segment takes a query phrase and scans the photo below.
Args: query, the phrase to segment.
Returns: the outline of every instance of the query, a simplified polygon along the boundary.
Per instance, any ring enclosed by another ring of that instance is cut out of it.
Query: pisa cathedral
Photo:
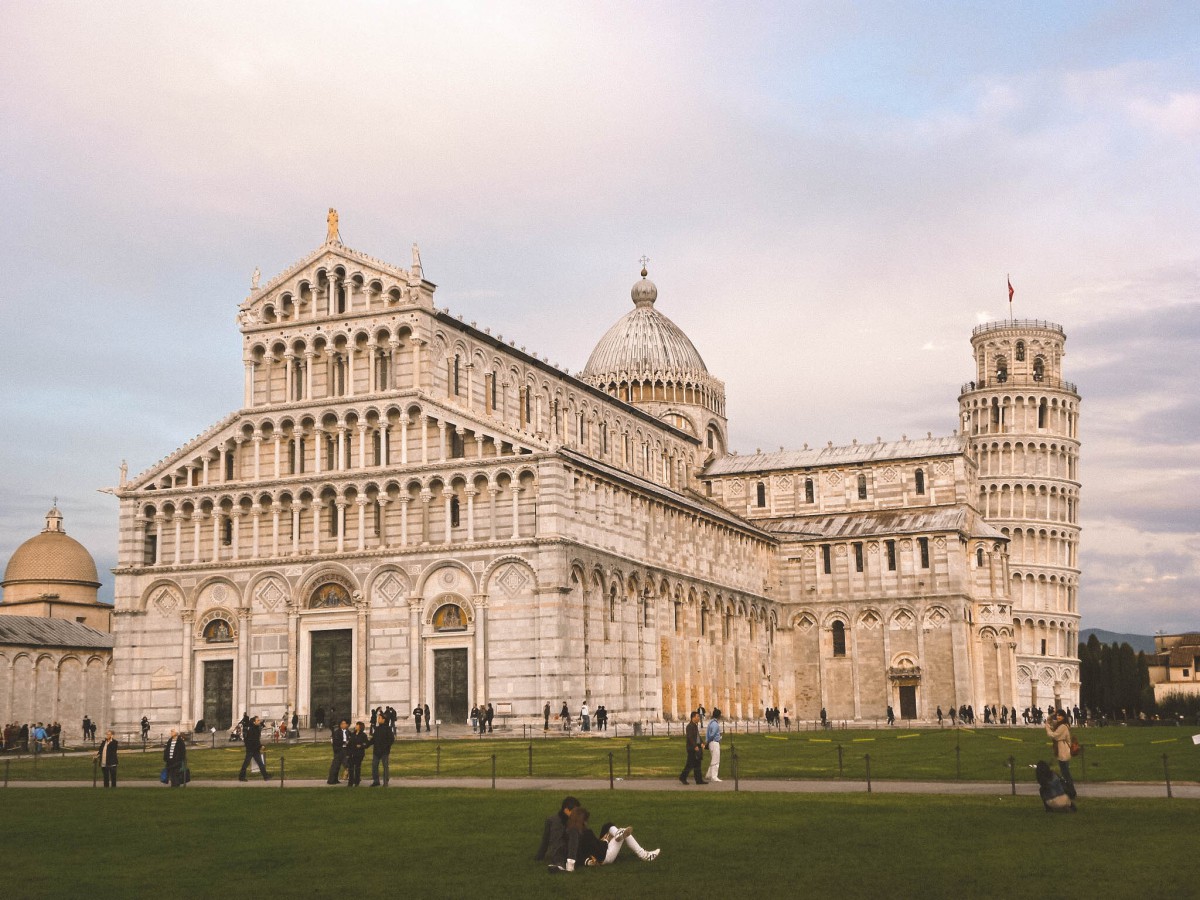
[[[543,705],[604,704],[619,721],[678,719],[700,703],[745,718],[777,705],[807,719],[874,720],[891,704],[905,720],[929,721],[938,707],[1077,703],[1078,392],[1060,377],[1065,333],[1050,322],[1012,320],[979,326],[971,336],[975,369],[959,396],[959,428],[951,435],[750,455],[730,454],[724,389],[685,334],[658,309],[657,288],[644,271],[632,290],[633,307],[601,337],[582,372],[573,375],[436,305],[415,247],[407,270],[344,247],[333,225],[323,246],[250,293],[238,310],[245,371],[243,406],[117,489],[120,519],[113,630],[112,720],[128,728],[146,714],[156,723],[226,725],[244,711],[315,719],[317,711],[361,718],[374,706],[430,704],[437,720],[464,722],[473,702],[489,703],[516,721],[540,721]]]

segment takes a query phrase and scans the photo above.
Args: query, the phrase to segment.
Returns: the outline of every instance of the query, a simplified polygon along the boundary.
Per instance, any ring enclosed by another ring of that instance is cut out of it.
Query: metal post
[[[1010,770],[1011,792],[1013,796],[1016,796],[1015,773],[1015,761],[1014,757],[1010,755],[1008,759],[1008,763]]]
[[[282,754],[280,757],[280,783],[281,789],[283,789],[285,780],[286,761],[284,756]]]
[[[864,756],[866,767],[867,793],[872,793],[872,786],[870,768],[870,753]]]
[[[1173,797],[1168,764],[1168,758],[1167,754],[1163,754],[1162,758],[1163,760],[1165,783],[1166,781],[1167,796],[1169,799]]]
[[[956,778],[961,779],[961,746],[957,744],[955,749],[956,755]]]
[[[843,747],[839,742],[837,745],[838,760],[839,774],[839,778],[843,777]]]
[[[495,789],[496,787],[496,761],[497,759],[496,754],[492,754],[491,759],[491,772],[492,788]]]
[[[614,789],[615,783],[613,761],[613,754],[611,750],[608,754],[609,771],[610,789]]]
[[[530,741],[528,748],[528,773],[529,777],[533,777],[533,745]]]
[[[631,778],[631,743],[627,744],[626,751],[627,760],[626,761],[626,779]]]

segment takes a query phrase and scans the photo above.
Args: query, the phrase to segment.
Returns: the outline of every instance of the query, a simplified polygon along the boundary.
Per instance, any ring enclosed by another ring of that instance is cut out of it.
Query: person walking
[[[143,716],[140,721],[141,734],[141,738],[143,742],[147,741],[150,733],[150,722],[147,716]]]
[[[341,719],[338,727],[331,733],[331,744],[333,756],[327,778],[327,785],[335,785],[339,783],[340,770],[345,762],[350,740],[348,719]]]
[[[1077,796],[1075,787],[1069,766],[1072,755],[1072,736],[1066,721],[1065,713],[1061,710],[1057,710],[1051,719],[1046,722],[1044,726],[1047,734],[1054,743],[1062,782],[1067,795],[1073,803]]]
[[[163,761],[167,770],[169,786],[174,788],[185,785],[186,758],[186,743],[175,728],[171,728],[170,735],[163,749]]]
[[[694,709],[685,731],[685,737],[687,753],[685,766],[679,777],[680,782],[686,785],[688,772],[694,772],[694,778],[697,785],[706,783],[701,772],[704,745],[700,736],[699,723],[700,713]]]
[[[547,701],[544,706],[544,732],[548,732],[549,728],[549,722],[551,711],[550,703]]]
[[[422,731],[421,727],[423,712],[421,705],[416,705],[413,710],[413,717],[416,731],[418,734]]]
[[[589,705],[586,701],[582,704],[580,716],[582,732],[590,732],[590,723],[591,719]]]
[[[893,707],[891,705],[887,705],[886,711],[887,725],[892,727],[895,723],[895,716]]]
[[[386,715],[381,712],[378,716],[376,728],[371,740],[372,748],[372,780],[371,787],[380,786],[380,767],[382,763],[383,777],[382,786],[388,786],[390,779],[390,754],[395,738],[392,729],[388,727]]]
[[[250,718],[243,732],[243,741],[245,753],[243,762],[237,779],[242,782],[247,781],[247,770],[252,760],[256,764],[264,781],[269,781],[270,777],[267,771],[262,751],[261,737],[263,725],[260,717],[256,715]]]
[[[719,775],[719,767],[721,755],[722,724],[721,719],[722,715],[719,708],[714,707],[706,731],[705,742],[709,748],[710,761],[706,777],[708,781],[721,782]]]
[[[428,703],[426,703],[423,708],[424,712],[425,730],[427,734],[430,731],[431,721],[431,712]]]
[[[118,754],[119,745],[111,729],[106,731],[106,737],[100,746],[97,756],[103,775],[104,788],[117,787],[117,776]]]
[[[493,704],[489,701],[484,716],[486,723],[488,734],[493,733],[493,722],[495,714]]]

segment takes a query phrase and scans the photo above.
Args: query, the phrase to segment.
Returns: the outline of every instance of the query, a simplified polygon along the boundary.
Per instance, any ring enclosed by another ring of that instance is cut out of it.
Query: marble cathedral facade
[[[119,488],[120,532],[114,615],[113,720],[223,724],[242,713],[363,716],[373,706],[431,704],[438,720],[462,722],[473,702],[489,702],[516,719],[539,719],[544,704],[604,703],[621,721],[678,719],[701,702],[735,717],[759,716],[765,706],[789,706],[797,716],[874,720],[890,703],[906,718],[929,719],[936,705],[1074,702],[1076,693],[1077,393],[1059,377],[1063,332],[1045,323],[999,323],[976,331],[977,380],[961,392],[961,436],[747,456],[729,455],[724,390],[683,332],[654,307],[658,289],[644,276],[633,288],[634,308],[601,339],[584,370],[572,376],[523,348],[436,307],[415,248],[411,268],[399,268],[344,247],[332,227],[327,243],[249,295],[238,311],[246,365],[243,407]]]

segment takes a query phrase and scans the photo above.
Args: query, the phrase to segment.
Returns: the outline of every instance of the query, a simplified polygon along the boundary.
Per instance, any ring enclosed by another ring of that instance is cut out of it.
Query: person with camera
[[[269,781],[270,777],[266,769],[261,747],[261,737],[263,725],[260,717],[256,715],[248,720],[243,732],[243,739],[245,754],[239,775],[238,780],[243,782],[247,781],[247,770],[252,760],[257,766],[264,781]]]
[[[1076,797],[1076,790],[1070,770],[1073,742],[1070,730],[1067,724],[1065,713],[1060,709],[1055,712],[1051,718],[1046,721],[1044,726],[1047,734],[1054,743],[1056,758],[1058,762],[1062,782],[1067,795],[1073,803]]]

